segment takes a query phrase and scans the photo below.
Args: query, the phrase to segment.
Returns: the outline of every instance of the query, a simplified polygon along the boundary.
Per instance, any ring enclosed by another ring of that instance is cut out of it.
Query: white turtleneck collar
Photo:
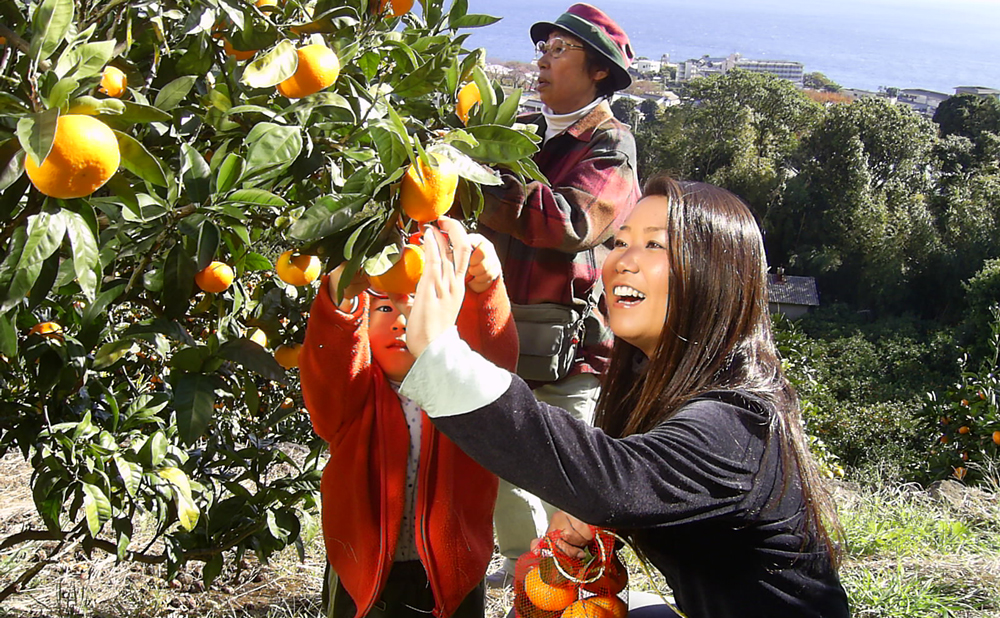
[[[602,96],[594,100],[594,101],[580,109],[566,114],[556,114],[545,104],[542,108],[542,113],[546,121],[546,129],[544,137],[543,144],[552,138],[562,133],[573,124],[588,114],[600,104],[604,100]]]

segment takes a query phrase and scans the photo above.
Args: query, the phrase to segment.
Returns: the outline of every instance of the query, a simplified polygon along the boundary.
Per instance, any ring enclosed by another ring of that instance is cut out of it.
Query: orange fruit
[[[468,120],[469,114],[474,105],[482,101],[480,90],[475,82],[470,82],[461,88],[457,96],[456,113],[465,125]]]
[[[953,470],[953,476],[959,480],[963,480],[967,473],[967,469],[964,467],[954,467]]]
[[[336,81],[341,68],[339,59],[334,51],[321,44],[313,44],[297,49],[298,65],[295,73],[290,77],[277,85],[278,92],[289,98],[300,98],[313,94],[330,86]]]
[[[100,91],[111,97],[118,98],[124,93],[127,87],[127,79],[125,74],[119,69],[113,66],[108,66],[104,70],[100,84]]]
[[[260,329],[255,329],[248,338],[262,347],[267,347],[267,337],[265,332]]]
[[[613,618],[625,618],[628,612],[628,605],[616,596],[599,596],[588,599],[590,602],[608,611]]]
[[[38,334],[47,338],[61,336],[63,330],[60,324],[50,321],[48,322],[42,322],[35,325],[29,330],[28,335]]]
[[[425,257],[423,248],[417,245],[407,244],[397,260],[389,269],[378,275],[370,275],[369,279],[372,287],[383,292],[393,294],[411,294],[415,292],[417,284],[423,272]]]
[[[526,574],[524,582],[525,592],[530,602],[540,609],[548,611],[560,611],[565,609],[575,602],[577,598],[577,590],[575,586],[559,587],[550,585],[541,579],[540,569],[536,566],[531,568]],[[611,618],[609,617],[592,615],[591,618]],[[583,618],[584,614],[579,614],[575,618]],[[598,611],[605,612],[602,608],[597,607]]]
[[[227,55],[232,57],[237,61],[244,61],[250,59],[256,54],[257,50],[239,50],[233,47],[228,39],[224,38],[223,43],[224,50]]]
[[[420,224],[436,220],[450,209],[454,202],[458,181],[458,175],[452,164],[444,158],[430,154],[431,159],[437,165],[428,167],[422,160],[418,160],[419,170],[416,164],[411,164],[403,178],[400,191],[400,203],[405,214]]]
[[[321,263],[318,257],[312,255],[302,254],[294,255],[293,251],[289,250],[280,255],[275,266],[275,270],[279,278],[286,283],[296,286],[302,286],[310,284],[320,275]]]
[[[279,407],[282,409],[291,409],[295,404],[294,400],[290,397],[286,397],[282,402]]]
[[[101,121],[91,116],[67,114],[59,117],[51,151],[40,166],[30,154],[25,160],[25,170],[33,185],[42,193],[48,196],[63,199],[68,199],[88,196],[105,184],[118,169],[120,162],[120,154],[117,139],[111,129]]]
[[[379,14],[386,12],[387,5],[391,5],[391,15],[394,17],[398,17],[403,15],[411,10],[414,4],[413,0],[381,0],[378,10]]]
[[[257,0],[254,5],[262,9],[274,7],[277,7],[278,3],[277,0]]]
[[[303,344],[294,344],[292,345],[281,345],[274,351],[274,357],[278,364],[287,369],[298,367],[298,358]]]
[[[234,272],[230,266],[222,262],[217,261],[213,261],[204,269],[195,275],[195,282],[201,290],[211,293],[219,293],[229,288],[234,278]]]
[[[1000,431],[994,431],[992,435],[992,439],[995,444],[999,446],[1000,446]]]
[[[958,431],[961,434],[967,434],[971,431],[970,427],[966,426],[961,426]]]
[[[569,605],[562,613],[562,618],[613,618],[612,611],[595,602],[593,598],[589,598],[576,601]]]

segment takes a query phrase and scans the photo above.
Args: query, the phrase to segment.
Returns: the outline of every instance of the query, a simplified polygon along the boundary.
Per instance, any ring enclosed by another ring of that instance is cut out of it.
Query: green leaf
[[[255,105],[239,105],[231,108],[227,111],[227,115],[231,115],[243,113],[260,113],[270,118],[274,118],[278,116],[278,113],[271,109]]]
[[[113,457],[118,473],[128,494],[134,497],[141,483],[142,475],[142,471],[139,466],[130,462],[125,459],[121,455],[116,453]]]
[[[162,430],[156,430],[145,442],[139,451],[139,458],[150,467],[155,467],[160,465],[165,457],[167,452],[168,444],[167,440]]]
[[[99,253],[96,239],[90,226],[83,216],[72,211],[64,210],[62,212],[71,246],[73,258],[73,264],[78,283],[86,297],[90,300],[94,300],[98,287]]]
[[[216,179],[216,190],[220,193],[226,193],[235,186],[242,176],[245,167],[245,163],[244,159],[235,153],[229,153],[217,170]]]
[[[195,268],[199,272],[207,268],[214,259],[220,244],[220,233],[218,228],[210,219],[206,219],[200,224],[197,247],[196,264]]]
[[[173,486],[179,522],[184,529],[190,532],[196,526],[200,516],[200,512],[192,497],[189,479],[183,471],[175,467],[167,467],[158,471],[158,475]]]
[[[490,124],[494,123],[497,113],[496,96],[489,79],[485,74],[481,67],[477,65],[472,68],[473,79],[479,90],[481,100],[479,116],[482,124]]]
[[[535,153],[538,149],[534,142],[516,130],[507,127],[496,125],[481,125],[469,127],[465,129],[479,142],[478,146],[473,147],[457,141],[454,146],[478,161],[494,164],[507,164],[529,156]]]
[[[271,206],[276,207],[287,208],[289,205],[287,201],[281,197],[271,192],[259,189],[240,189],[227,196],[226,201],[230,202],[250,204],[269,207]]]
[[[415,98],[434,91],[436,87],[436,83],[444,76],[444,72],[440,65],[440,58],[434,57],[407,75],[394,86],[394,94],[403,98]]]
[[[34,35],[31,41],[29,55],[36,63],[46,59],[58,48],[73,22],[74,14],[74,0],[43,0],[35,10],[32,19],[32,30]]]
[[[273,266],[267,258],[255,252],[250,252],[244,257],[243,264],[244,268],[249,271],[264,271],[271,270]]]
[[[290,228],[288,233],[291,238],[305,242],[309,242],[329,236],[346,228],[369,200],[365,195],[344,195],[339,197],[327,196],[319,198]]]
[[[123,101],[125,108],[118,120],[122,122],[131,123],[170,122],[173,117],[168,113],[155,107],[145,104],[129,101]]]
[[[149,153],[143,145],[128,134],[114,130],[118,142],[122,166],[137,176],[148,182],[157,186],[167,187],[167,180],[163,170],[163,164],[156,157]]]
[[[54,108],[22,118],[17,124],[17,135],[22,148],[41,166],[51,150],[56,131],[59,114],[59,108]]]
[[[298,67],[298,55],[292,42],[288,40],[282,40],[272,50],[249,65],[244,71],[241,81],[248,86],[254,88],[266,88],[275,86],[293,75]]]
[[[220,347],[216,355],[220,357],[238,364],[249,370],[259,374],[268,379],[284,384],[288,384],[288,378],[285,370],[274,360],[273,356],[258,344],[248,339],[238,339],[227,342]]]
[[[95,115],[100,114],[105,114],[122,115],[126,109],[126,103],[116,98],[111,98],[99,99],[89,95],[85,95],[73,99],[68,105],[67,114]]]
[[[123,357],[131,348],[134,342],[127,339],[104,343],[95,355],[93,363],[93,370],[100,371],[111,366]]]
[[[355,26],[359,20],[358,12],[353,8],[348,6],[342,6],[327,11],[308,23],[292,25],[289,29],[296,35],[305,35],[321,33],[332,33],[344,28],[349,28]]]
[[[0,148],[0,192],[4,191],[20,178],[24,172],[24,164],[26,153],[20,146],[18,139],[9,139]]]
[[[111,40],[83,44],[73,51],[78,58],[78,63],[74,71],[67,76],[77,79],[84,79],[101,73],[113,55],[116,42]]]
[[[458,150],[453,146],[443,143],[438,143],[429,147],[427,152],[446,159],[454,165],[458,174],[462,177],[483,185],[497,186],[503,184],[499,173],[492,169],[476,162],[468,156]]]
[[[181,147],[181,171],[183,184],[190,200],[198,205],[208,200],[211,194],[211,170],[201,153],[185,142]]]
[[[377,125],[370,126],[370,134],[378,152],[384,170],[388,171],[393,170],[403,165],[408,159],[410,155],[407,143],[402,140],[397,133]]]
[[[205,563],[202,570],[204,587],[207,589],[211,586],[212,582],[221,574],[224,563],[223,558],[221,554],[215,554],[208,560]]]
[[[65,102],[70,94],[78,88],[79,84],[78,80],[71,78],[64,78],[55,84],[49,92],[46,102],[49,108],[61,107]]]
[[[180,103],[189,93],[194,85],[197,77],[193,75],[185,75],[177,78],[165,85],[155,97],[153,105],[160,110],[165,111],[170,111]]]
[[[520,88],[516,88],[508,94],[504,100],[498,107],[496,115],[495,124],[506,126],[511,126],[515,119],[516,119],[522,92]]]
[[[300,154],[303,144],[300,126],[283,126],[271,123],[259,123],[251,130],[246,139],[249,146],[247,156],[247,171],[271,168],[260,177],[272,177],[281,174],[284,168],[291,164]]]
[[[9,318],[0,314],[0,353],[9,358],[16,358],[18,351],[18,336],[15,324],[16,317],[16,313]]]
[[[462,16],[456,19],[449,20],[449,25],[451,29],[470,28],[474,28],[488,26],[498,22],[502,18],[493,16],[481,14],[472,14]]]
[[[212,376],[196,373],[188,373],[181,376],[174,385],[174,403],[177,414],[178,433],[182,441],[188,445],[193,444],[203,436],[211,421],[215,402],[215,391],[217,380]]]
[[[26,273],[25,284],[29,279],[33,284],[41,269],[43,262],[58,249],[66,233],[66,221],[61,211],[53,212],[44,211],[28,218],[27,237],[17,265],[17,271]]]
[[[104,492],[98,486],[84,482],[82,484],[85,495],[84,498],[84,509],[89,531],[92,536],[96,536],[99,532],[104,522],[110,519],[112,512],[110,502]]]
[[[194,262],[184,248],[182,243],[177,243],[170,249],[164,263],[163,274],[164,281],[161,296],[167,315],[171,317],[176,317],[184,314],[187,310],[194,283],[194,277],[197,272]]]

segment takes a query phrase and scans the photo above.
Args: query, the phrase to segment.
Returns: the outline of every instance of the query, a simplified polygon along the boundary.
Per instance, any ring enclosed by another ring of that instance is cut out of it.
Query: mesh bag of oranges
[[[560,531],[553,531],[543,537],[535,549],[522,555],[515,564],[514,583],[514,610],[517,618],[625,618],[627,611],[627,590],[628,574],[624,565],[615,553],[615,535],[609,531],[595,528],[594,539],[586,549],[584,558],[571,558],[559,549],[555,542],[560,536]]]

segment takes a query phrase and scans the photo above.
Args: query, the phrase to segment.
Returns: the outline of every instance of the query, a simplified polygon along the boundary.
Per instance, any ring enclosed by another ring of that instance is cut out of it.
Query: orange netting
[[[514,605],[516,618],[626,618],[628,570],[615,554],[615,536],[608,531],[594,528],[595,538],[586,549],[587,555],[581,559],[571,558],[559,549],[555,541],[561,536],[558,530],[546,535],[535,549],[522,555],[515,564],[514,583]]]

